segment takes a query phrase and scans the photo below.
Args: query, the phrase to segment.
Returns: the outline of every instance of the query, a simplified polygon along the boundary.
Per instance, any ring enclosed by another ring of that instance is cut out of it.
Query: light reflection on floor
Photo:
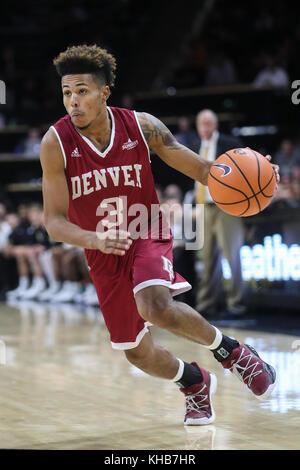
[[[174,385],[169,382],[151,378],[127,362],[122,353],[111,349],[108,334],[99,308],[84,308],[71,305],[45,305],[33,302],[14,302],[13,304],[0,306],[0,339],[4,341],[6,348],[6,364],[1,381],[3,389],[2,400],[6,399],[2,414],[6,409],[7,415],[0,428],[0,438],[6,447],[22,445],[26,448],[131,448],[199,449],[266,448],[300,448],[299,440],[295,434],[295,429],[299,429],[300,391],[300,346],[298,337],[255,332],[231,328],[221,329],[225,333],[253,346],[264,359],[275,367],[279,380],[271,398],[264,402],[257,401],[232,377],[230,372],[224,371],[200,345],[179,339],[161,330],[153,329],[153,337],[187,361],[199,356],[202,365],[217,374],[219,385],[215,400],[216,404],[217,419],[213,426],[202,428],[187,428],[182,426],[183,410],[182,398]],[[279,436],[275,437],[272,429],[284,427],[286,434],[291,424],[291,438],[289,444],[282,442]],[[19,400],[24,417],[20,420],[14,409],[14,402]],[[99,405],[104,408],[100,425],[95,418],[95,409],[99,410]],[[49,414],[61,400],[61,409],[54,411],[51,420]],[[256,423],[260,423],[261,429],[256,428]],[[5,392],[5,383],[10,384]],[[35,388],[31,390],[31,382]]]

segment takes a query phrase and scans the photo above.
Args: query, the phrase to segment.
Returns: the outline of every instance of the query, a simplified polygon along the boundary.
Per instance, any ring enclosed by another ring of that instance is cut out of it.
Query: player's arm
[[[43,173],[43,193],[45,226],[50,236],[53,240],[88,249],[98,249],[104,253],[111,254],[124,255],[132,241],[127,239],[129,235],[125,237],[126,232],[122,233],[115,230],[108,231],[105,236],[100,239],[96,232],[85,230],[74,224],[68,220],[69,195],[65,173],[63,157],[61,151],[58,140],[51,128],[45,135],[42,140],[40,150],[40,157]]]
[[[177,170],[193,179],[198,181],[206,185],[210,167],[213,163],[206,160],[194,152],[178,142],[167,127],[157,118],[147,113],[137,113],[138,119],[144,135],[150,149],[154,151],[165,163]],[[272,164],[275,174],[278,183],[280,179],[279,174],[279,168],[277,164]],[[271,157],[267,154],[266,158],[270,161]]]
[[[178,142],[167,127],[157,118],[147,113],[137,113],[138,119],[144,135],[150,149],[154,151],[164,162],[173,168],[195,180],[207,185],[208,172],[212,164],[213,163],[206,160]]]

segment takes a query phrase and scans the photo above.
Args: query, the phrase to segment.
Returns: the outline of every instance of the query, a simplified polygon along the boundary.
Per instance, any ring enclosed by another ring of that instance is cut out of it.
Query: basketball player
[[[153,342],[148,326],[154,324],[177,335],[198,343],[209,349],[220,364],[238,376],[259,400],[268,397],[275,385],[276,374],[272,366],[265,363],[252,348],[224,335],[188,305],[172,300],[175,295],[191,287],[179,274],[172,271],[172,238],[152,237],[133,238],[120,222],[126,215],[131,222],[130,209],[134,204],[142,204],[151,215],[151,205],[158,205],[149,159],[151,148],[165,163],[190,177],[206,185],[209,169],[211,164],[177,142],[171,133],[161,121],[148,114],[107,106],[110,90],[114,84],[116,63],[113,56],[97,46],[71,46],[53,61],[60,76],[64,103],[67,113],[49,129],[43,138],[41,146],[41,162],[43,170],[43,191],[46,227],[54,240],[85,248],[90,274],[96,288],[101,309],[110,334],[112,347],[123,351],[128,361],[150,375],[174,381],[186,398],[186,413],[184,425],[205,425],[213,422],[215,418],[211,400],[217,384],[215,375],[199,366],[196,362],[188,363],[174,356],[165,348]],[[99,221],[113,214],[99,216],[99,207],[118,214],[117,222],[106,231],[98,231]],[[126,199],[127,209],[122,205]]]

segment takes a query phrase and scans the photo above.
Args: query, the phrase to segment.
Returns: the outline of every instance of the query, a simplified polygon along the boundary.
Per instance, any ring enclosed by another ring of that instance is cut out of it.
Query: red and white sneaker
[[[222,362],[223,367],[230,370],[234,374],[242,381],[255,396],[258,400],[263,400],[269,397],[276,385],[276,373],[273,367],[262,360],[254,348],[248,345],[240,344],[239,347],[235,348],[227,359]]]
[[[217,388],[217,379],[215,375],[199,367],[197,363],[193,362],[191,363],[201,371],[204,380],[198,384],[194,384],[185,388],[180,388],[180,391],[185,395],[186,413],[184,423],[184,425],[204,425],[211,424],[215,419],[215,413],[212,404],[211,399]]]

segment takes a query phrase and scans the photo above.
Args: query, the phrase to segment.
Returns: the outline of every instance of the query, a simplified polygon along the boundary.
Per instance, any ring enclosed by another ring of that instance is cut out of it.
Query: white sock
[[[40,286],[38,287],[42,286],[44,287],[46,286],[46,282],[44,278],[42,277],[34,277],[33,279],[32,286]]]
[[[177,373],[173,379],[170,379],[175,382],[176,382],[180,380],[183,374],[184,368],[184,363],[181,359],[177,358],[177,359],[179,362],[179,367]]]
[[[51,287],[51,290],[54,290],[59,288],[60,286],[60,282],[56,280],[55,280],[51,282],[49,286],[50,289]]]
[[[212,344],[210,345],[201,345],[204,347],[211,350],[214,350],[218,348],[222,341],[223,336],[221,332],[214,326],[213,327],[216,331],[216,335],[214,340]]]
[[[29,278],[26,276],[21,276],[19,280],[19,287],[24,288],[22,289],[27,289],[29,286]]]

